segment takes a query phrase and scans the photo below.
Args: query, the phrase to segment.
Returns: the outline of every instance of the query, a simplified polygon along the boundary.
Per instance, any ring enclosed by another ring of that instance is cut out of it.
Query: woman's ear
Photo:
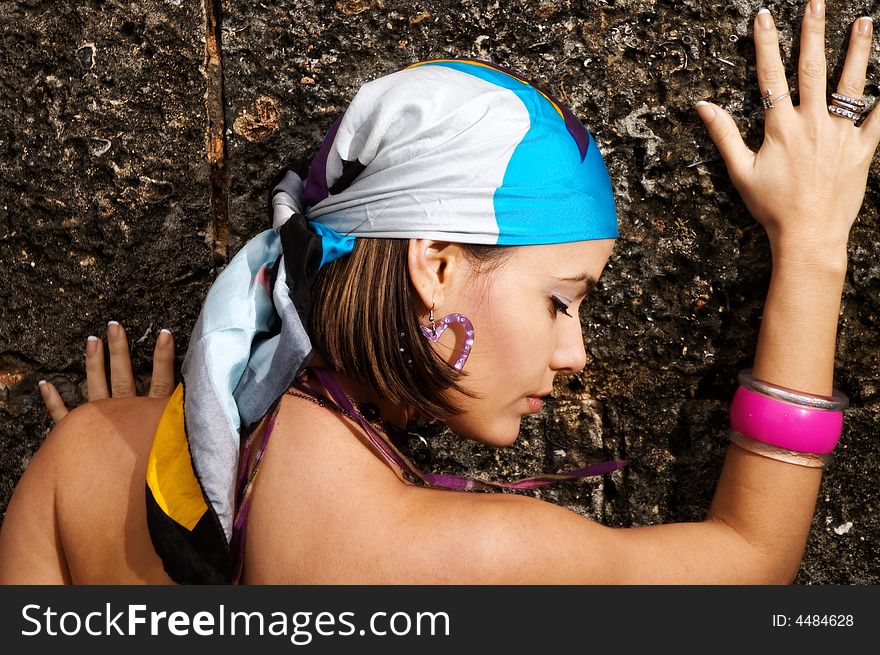
[[[460,245],[452,243],[427,239],[410,239],[408,251],[408,267],[411,282],[426,312],[433,306],[442,307],[449,293],[453,291],[467,267],[467,261]]]

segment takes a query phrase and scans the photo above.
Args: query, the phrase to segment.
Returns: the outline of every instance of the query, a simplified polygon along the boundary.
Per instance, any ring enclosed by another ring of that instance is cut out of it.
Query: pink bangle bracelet
[[[735,393],[730,409],[730,423],[731,429],[751,439],[792,451],[817,454],[827,454],[832,452],[842,433],[843,411],[832,411],[807,407],[768,397],[740,386]]]

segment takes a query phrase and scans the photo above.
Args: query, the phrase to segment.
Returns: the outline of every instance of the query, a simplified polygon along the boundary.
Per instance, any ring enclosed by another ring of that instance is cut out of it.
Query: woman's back
[[[94,584],[171,583],[152,545],[147,525],[144,483],[149,452],[166,399],[131,398],[89,403],[75,410],[56,426],[28,468],[6,516],[4,537],[0,542],[2,583],[30,582]],[[321,547],[322,537],[334,524],[334,506],[355,507],[366,498],[378,499],[378,490],[370,487],[376,477],[385,485],[400,485],[393,473],[381,464],[336,417],[299,399],[285,397],[255,488],[245,579],[254,575],[266,581],[279,581],[264,534],[283,551],[303,555],[285,562],[302,561],[302,570],[286,569],[284,577],[314,579],[336,570],[334,549]],[[350,492],[353,487],[351,502],[335,503],[336,494]],[[361,472],[354,478],[346,479],[345,470]],[[300,410],[295,422],[291,413]]]
[[[153,548],[147,526],[144,483],[151,444],[166,401],[149,397],[92,402],[74,410],[58,424],[29,466],[7,514],[0,553],[4,583],[39,580],[47,583],[114,584],[171,582]],[[334,416],[321,416],[302,401],[285,398],[255,489],[246,575],[256,574],[272,581],[278,575],[261,550],[262,535],[266,533],[291,552],[316,552],[319,557],[302,557],[303,571],[287,570],[289,577],[320,577],[334,557],[331,549],[319,549],[322,517],[332,524],[333,513],[328,502],[334,495],[333,485],[342,494],[348,490],[334,473],[340,462],[361,459],[367,465],[381,465]],[[296,423],[302,428],[293,432],[290,405],[305,404]],[[366,487],[366,472],[350,482],[361,491]],[[289,499],[279,499],[274,490],[282,485]],[[391,483],[396,484],[395,476],[386,469]]]
[[[576,527],[585,533],[615,533],[557,506],[520,496],[431,490],[404,484],[370,448],[356,424],[300,398],[285,395],[255,483],[247,531],[243,583],[445,583],[588,580],[609,564],[613,549],[588,550],[609,542],[602,539],[556,540]],[[131,398],[92,402],[76,409],[58,424],[28,468],[6,516],[0,547],[1,583],[149,584],[171,583],[152,544],[146,522],[144,482],[150,448],[166,399]],[[624,558],[624,548],[615,557]]]

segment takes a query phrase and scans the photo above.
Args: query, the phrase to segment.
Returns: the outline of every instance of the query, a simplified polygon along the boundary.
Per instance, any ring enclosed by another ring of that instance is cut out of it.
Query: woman
[[[616,231],[604,168],[589,138],[551,98],[503,71],[472,62],[429,62],[366,85],[324,142],[305,187],[309,224],[299,214],[297,179],[287,178],[274,197],[279,228],[249,244],[211,288],[185,363],[186,397],[106,399],[80,407],[58,424],[24,475],[10,504],[0,540],[0,582],[148,582],[241,580],[250,583],[656,583],[785,583],[798,572],[820,482],[823,459],[839,437],[840,397],[832,396],[833,353],[848,234],[862,201],[868,169],[880,136],[880,118],[873,114],[857,127],[871,40],[871,19],[856,20],[837,95],[829,107],[825,94],[824,3],[813,0],[805,10],[799,69],[799,107],[792,104],[769,11],[759,11],[754,25],[759,84],[766,109],[765,141],[757,154],[746,148],[729,114],[705,101],[696,106],[750,211],[769,233],[774,265],[751,377],[745,377],[730,412],[735,433],[706,521],[612,530],[546,502],[511,494],[451,493],[436,486],[468,487],[468,481],[430,478],[424,486],[390,446],[390,434],[419,411],[441,418],[463,437],[502,447],[516,438],[522,416],[538,410],[556,375],[580,371],[586,363],[578,308],[608,260]],[[516,148],[505,141],[517,113],[529,115],[519,139],[541,151],[544,136],[560,151],[527,169],[516,167]],[[805,421],[773,430],[755,416],[776,419],[794,403]],[[236,476],[237,432],[253,434]],[[231,306],[247,314],[248,320],[229,320]],[[496,176],[496,186],[461,183]],[[364,415],[367,402],[378,408],[372,422]],[[522,172],[537,170],[548,177],[535,181]],[[302,362],[308,366],[286,393]],[[245,299],[230,294],[246,286]]]

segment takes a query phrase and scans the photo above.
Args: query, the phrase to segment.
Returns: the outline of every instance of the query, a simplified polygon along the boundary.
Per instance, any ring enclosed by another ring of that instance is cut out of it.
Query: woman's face
[[[517,438],[522,417],[540,410],[540,397],[551,394],[556,373],[578,373],[585,366],[586,358],[579,312],[581,303],[601,273],[610,255],[615,240],[606,239],[573,243],[515,247],[507,260],[492,272],[466,274],[445,297],[444,306],[434,312],[437,321],[446,313],[461,312],[473,322],[475,333],[473,348],[464,368],[463,388],[478,394],[474,399],[451,391],[452,400],[465,412],[448,420],[448,426],[461,436],[497,446],[509,445]],[[453,363],[461,346],[463,335],[446,333],[437,346],[440,353]]]

